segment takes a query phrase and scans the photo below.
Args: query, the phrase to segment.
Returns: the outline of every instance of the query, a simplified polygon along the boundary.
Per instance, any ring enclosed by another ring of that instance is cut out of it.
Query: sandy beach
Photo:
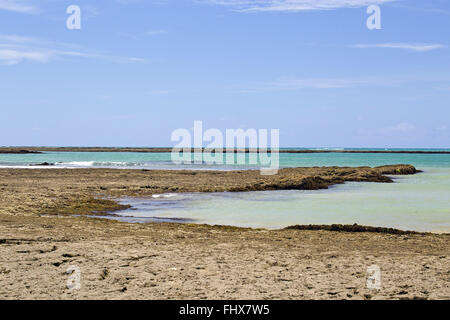
[[[450,299],[449,278],[450,234],[396,234],[372,232],[343,232],[320,230],[263,230],[218,226],[160,223],[132,224],[88,217],[94,212],[98,214],[123,209],[113,199],[122,196],[146,196],[166,192],[194,192],[269,190],[326,188],[330,185],[350,181],[393,182],[386,174],[412,174],[417,171],[411,166],[401,165],[376,168],[306,168],[282,169],[277,176],[262,176],[254,171],[221,172],[165,171],[99,169],[0,169],[0,299],[285,299]],[[382,287],[378,290],[366,288],[367,267],[378,264],[382,273]],[[69,276],[66,272],[70,266],[77,266],[81,273],[81,289],[69,290],[65,285]]]

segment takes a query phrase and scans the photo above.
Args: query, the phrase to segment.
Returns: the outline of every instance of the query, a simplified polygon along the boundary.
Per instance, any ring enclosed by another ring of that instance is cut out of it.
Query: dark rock
[[[56,164],[52,163],[44,162],[42,163],[34,164],[30,164],[30,166],[53,166]]]
[[[419,234],[418,232],[410,231],[404,231],[396,229],[390,228],[377,227],[363,226],[357,224],[351,225],[346,225],[334,224],[332,225],[300,225],[290,226],[284,229],[287,230],[320,230],[340,232],[369,232],[380,233],[401,235],[410,234]]]
[[[24,150],[10,149],[1,149],[0,147],[0,154],[40,154],[43,152],[37,151]]]

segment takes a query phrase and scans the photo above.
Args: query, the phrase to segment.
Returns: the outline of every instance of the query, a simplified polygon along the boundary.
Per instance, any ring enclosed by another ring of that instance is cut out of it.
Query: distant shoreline
[[[168,153],[172,152],[173,148],[147,148],[105,147],[0,147],[0,154],[37,154],[45,152],[123,152],[146,153]],[[387,153],[396,154],[450,154],[450,151],[416,150],[338,150],[316,150],[312,149],[298,150],[294,150],[280,149],[278,153],[296,153],[300,154],[323,153],[345,153],[368,154],[389,154]],[[258,149],[234,149],[234,153],[253,153],[258,152]],[[188,151],[193,152],[208,151],[208,149],[205,148],[201,149],[187,149]]]

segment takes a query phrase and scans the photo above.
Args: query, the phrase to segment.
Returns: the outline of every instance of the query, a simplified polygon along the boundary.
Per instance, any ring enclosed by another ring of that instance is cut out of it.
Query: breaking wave
[[[74,161],[70,162],[58,162],[55,164],[56,166],[69,167],[128,167],[140,166],[144,165],[140,163],[126,162],[121,162],[101,161]]]

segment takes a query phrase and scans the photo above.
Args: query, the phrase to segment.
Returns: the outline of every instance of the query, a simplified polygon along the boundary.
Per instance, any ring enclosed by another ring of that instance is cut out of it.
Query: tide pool
[[[123,203],[131,204],[133,209],[118,213],[122,216],[114,218],[131,222],[166,221],[203,223],[275,229],[297,224],[358,224],[420,231],[441,232],[450,232],[450,154],[336,153],[280,153],[280,167],[347,166],[377,166],[393,164],[410,164],[425,172],[411,176],[396,176],[394,184],[372,183],[350,183],[334,186],[327,190],[311,191],[275,191],[238,193],[178,194],[156,195],[149,199],[122,199]],[[172,163],[170,153],[90,152],[47,152],[42,154],[0,154],[0,168],[41,168],[29,165],[46,162],[56,164],[48,169],[72,168],[165,169],[220,170],[259,169],[250,165],[227,165],[185,164],[179,165]]]
[[[311,191],[274,191],[231,193],[202,193],[157,195],[151,199],[122,199],[123,203],[132,205],[134,209],[120,212],[118,220],[134,222],[167,221],[179,222],[185,219],[196,223],[240,226],[247,227],[276,229],[298,224],[356,224],[428,232],[450,232],[450,169],[427,168],[425,172],[412,176],[395,176],[395,183],[390,184],[378,183],[356,183],[352,182],[334,186],[327,190]]]

